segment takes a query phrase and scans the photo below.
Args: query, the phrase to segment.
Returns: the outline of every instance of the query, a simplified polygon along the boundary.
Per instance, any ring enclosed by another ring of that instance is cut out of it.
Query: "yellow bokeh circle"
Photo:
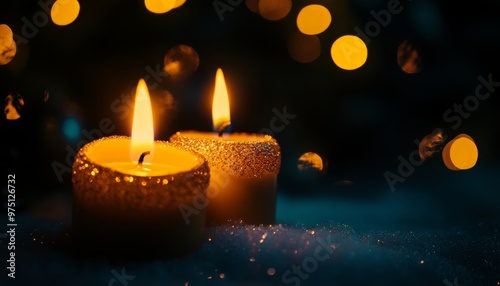
[[[366,44],[358,37],[354,35],[344,35],[335,40],[331,47],[331,55],[332,59],[337,66],[342,69],[347,70],[352,70],[357,69],[365,64],[368,56],[368,52]]]
[[[448,142],[443,150],[442,157],[444,163],[448,169],[456,171],[461,170],[466,170],[470,169],[476,165],[478,158],[478,150],[476,145],[473,139],[469,135],[465,134],[460,134],[452,140]]]
[[[57,0],[53,5],[51,9],[51,18],[54,24],[61,26],[65,26],[70,24],[75,21],[79,14],[80,10],[80,3],[76,0]]]
[[[321,5],[316,4],[312,4],[302,8],[297,17],[296,22],[298,29],[303,33],[307,35],[315,35],[319,34],[323,32],[328,28],[331,23],[332,18],[330,13],[328,9]]]

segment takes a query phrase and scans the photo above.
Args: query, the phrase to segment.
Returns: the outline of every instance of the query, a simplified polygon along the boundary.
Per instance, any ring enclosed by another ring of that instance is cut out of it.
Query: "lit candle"
[[[199,154],[175,147],[165,141],[154,140],[153,118],[148,89],[143,79],[138,83],[135,101],[132,132],[131,136],[112,136],[101,138],[87,144],[80,149],[74,161],[72,178],[73,188],[73,238],[75,248],[81,253],[92,252],[119,255],[149,256],[162,255],[179,255],[194,249],[202,242],[205,228],[205,212],[201,213],[187,225],[178,209],[180,205],[192,205],[194,197],[205,195],[209,182],[209,169],[207,161]]]
[[[230,112],[228,95],[222,70],[218,69],[216,75],[216,79],[212,111],[214,129],[219,132],[205,132],[189,130],[177,132],[169,138],[169,142],[177,146],[200,153],[207,159],[210,167],[210,183],[205,201],[197,205],[207,207],[207,224],[223,224],[229,221],[240,220],[244,223],[251,224],[273,224],[275,220],[277,188],[277,177],[281,163],[281,153],[279,144],[274,138],[268,135],[249,133],[224,133],[230,123]],[[180,210],[185,217],[195,217],[200,209],[191,209],[185,208]]]

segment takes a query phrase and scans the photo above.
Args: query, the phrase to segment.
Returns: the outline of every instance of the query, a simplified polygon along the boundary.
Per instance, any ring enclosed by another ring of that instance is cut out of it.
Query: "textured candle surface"
[[[272,224],[275,219],[277,178],[281,164],[281,151],[278,142],[269,135],[242,133],[223,134],[223,136],[214,133],[193,131],[181,131],[173,135],[169,140],[175,146],[198,152],[208,160],[211,172],[211,178],[207,193],[207,224],[224,224],[231,220],[241,220],[245,223],[254,224]]]
[[[186,251],[200,244],[205,228],[205,211],[201,210],[198,216],[186,223],[179,208],[180,205],[192,206],[195,196],[205,196],[210,177],[208,163],[198,154],[170,146],[167,142],[157,141],[155,156],[151,164],[168,162],[179,165],[180,172],[174,172],[176,168],[169,168],[169,174],[157,176],[141,176],[125,174],[115,169],[106,167],[100,164],[122,160],[123,155],[128,156],[128,152],[119,152],[128,146],[130,138],[122,136],[112,136],[92,142],[84,146],[78,153],[73,166],[73,230],[75,243],[79,248],[91,250],[98,249],[103,252],[113,249],[114,252],[127,252],[119,249],[136,249],[131,246],[138,243],[144,244],[144,249],[140,249],[133,255],[164,254]],[[115,146],[116,152],[106,152],[109,146]],[[97,157],[101,162],[95,162]]]

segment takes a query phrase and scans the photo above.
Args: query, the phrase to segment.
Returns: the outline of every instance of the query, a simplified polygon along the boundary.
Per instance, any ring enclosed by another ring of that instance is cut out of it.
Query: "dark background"
[[[334,39],[346,34],[355,34],[354,27],[364,28],[374,18],[369,12],[386,9],[387,1],[315,1],[329,8],[333,19],[329,28],[318,36],[322,45],[321,56],[310,64],[298,63],[287,53],[288,36],[296,29],[295,18],[299,10],[311,1],[294,1],[289,15],[280,21],[269,21],[248,9],[244,1],[224,13],[222,22],[212,2],[188,0],[184,5],[165,14],[157,15],[146,10],[142,1],[82,1],[79,18],[69,26],[59,27],[50,22],[38,28],[28,43],[19,45],[16,57],[11,63],[0,67],[0,95],[5,98],[8,94],[18,92],[25,102],[19,120],[1,119],[2,141],[2,173],[16,173],[19,195],[26,202],[53,191],[71,192],[70,172],[64,172],[59,179],[51,164],[55,162],[68,166],[68,160],[88,138],[81,132],[99,129],[100,121],[107,117],[116,128],[109,134],[91,132],[92,140],[104,135],[129,135],[131,117],[113,109],[113,103],[136,87],[138,79],[148,74],[147,68],[163,67],[164,56],[169,49],[181,44],[193,47],[201,59],[196,71],[183,79],[164,78],[151,93],[155,107],[156,139],[167,140],[175,131],[187,129],[211,131],[211,101],[215,72],[219,66],[223,69],[230,94],[233,132],[257,132],[267,127],[275,109],[296,115],[283,130],[274,134],[282,149],[282,169],[279,176],[279,192],[292,195],[330,195],[361,200],[387,194],[390,190],[384,177],[386,170],[397,175],[400,155],[407,158],[416,147],[414,142],[440,127],[450,139],[463,132],[473,137],[479,149],[479,159],[476,167],[469,171],[455,172],[446,169],[439,153],[417,168],[401,185],[445,201],[453,191],[446,185],[459,179],[471,182],[468,188],[485,190],[471,194],[482,202],[491,200],[491,181],[478,179],[481,174],[498,172],[500,106],[497,92],[492,93],[456,130],[442,118],[445,111],[475,92],[479,76],[500,81],[499,62],[500,39],[497,1],[477,1],[460,4],[441,1],[402,1],[403,12],[392,16],[390,23],[368,44],[368,60],[361,68],[351,71],[342,70],[333,63],[329,51]],[[16,34],[23,35],[24,17],[31,21],[40,8],[35,1],[1,1],[0,22],[8,24]],[[414,75],[403,72],[397,62],[397,48],[406,39],[417,47],[422,59],[422,70]],[[322,172],[300,173],[297,168],[298,157],[309,150],[323,157],[326,167]],[[64,135],[63,128],[68,118],[76,119],[79,136],[71,139]],[[166,90],[173,96],[173,102],[164,101]],[[456,199],[467,203],[469,196]],[[127,107],[121,100],[116,107]],[[492,210],[483,215],[488,216],[496,212]]]
[[[19,276],[32,284],[45,281],[50,286],[57,280],[92,284],[111,281],[109,270],[124,267],[141,281],[181,285],[197,277],[203,286],[209,272],[226,269],[227,277],[240,281],[277,281],[297,256],[280,253],[290,247],[287,239],[304,239],[307,230],[329,225],[340,224],[348,228],[345,246],[339,248],[342,259],[323,264],[309,283],[323,283],[334,280],[346,286],[356,280],[365,285],[443,285],[444,278],[466,285],[497,285],[499,269],[498,250],[500,133],[499,91],[492,92],[457,128],[443,119],[443,113],[474,93],[481,76],[500,82],[500,1],[401,1],[403,12],[391,16],[391,21],[368,43],[368,60],[360,69],[347,71],[336,66],[330,56],[331,43],[340,36],[355,33],[355,27],[362,29],[374,19],[370,12],[386,9],[388,0],[293,1],[291,12],[282,20],[270,21],[249,10],[244,1],[225,12],[221,21],[211,1],[188,0],[184,5],[165,14],[157,15],[146,10],[142,1],[80,1],[80,15],[71,25],[61,27],[49,22],[26,35],[26,23],[42,10],[36,1],[1,0],[0,5],[0,24],[8,24],[15,34],[29,38],[29,42],[20,44],[14,61],[0,67],[0,99],[17,93],[25,100],[18,120],[0,119],[0,161],[3,181],[9,174],[16,174],[16,210],[20,224],[18,231]],[[103,136],[130,134],[131,118],[126,100],[132,94],[140,78],[163,66],[166,52],[179,45],[189,45],[199,54],[199,67],[185,78],[159,77],[157,81],[149,81],[155,117],[156,140],[166,140],[178,130],[190,129],[211,131],[211,102],[216,69],[223,68],[229,92],[232,116],[231,132],[257,132],[268,127],[276,109],[296,116],[281,131],[274,134],[282,149],[282,166],[278,179],[277,221],[304,224],[278,232],[276,245],[271,244],[272,256],[263,252],[257,259],[260,264],[247,265],[253,238],[260,238],[262,229],[239,228],[240,239],[233,243],[233,230],[207,229],[214,243],[204,245],[200,252],[179,260],[168,260],[154,264],[110,264],[106,261],[85,263],[77,262],[67,254],[65,222],[70,224],[71,175],[68,171],[75,153],[85,143]],[[391,190],[383,174],[400,175],[401,158],[407,160],[417,147],[414,141],[423,137],[440,127],[448,141],[462,133],[470,135],[478,146],[479,158],[475,168],[463,171],[452,171],[446,168],[439,153],[412,169]],[[332,13],[332,25],[319,35],[321,54],[314,62],[298,63],[288,54],[288,37],[296,31],[295,18],[302,6],[315,3],[324,4]],[[406,74],[397,63],[397,49],[404,40],[411,42],[421,55],[422,70],[414,74]],[[325,170],[298,171],[298,157],[305,152],[315,152],[324,159]],[[109,133],[98,131],[102,121],[112,123],[114,130]],[[271,266],[276,267],[277,275],[270,277],[264,270]],[[71,138],[64,130],[71,122],[75,125],[68,130],[77,135]],[[7,193],[7,182],[2,181],[3,198]],[[349,241],[363,246],[363,251],[349,245]],[[150,276],[152,267],[158,270],[156,276]],[[58,177],[54,164],[63,170]]]

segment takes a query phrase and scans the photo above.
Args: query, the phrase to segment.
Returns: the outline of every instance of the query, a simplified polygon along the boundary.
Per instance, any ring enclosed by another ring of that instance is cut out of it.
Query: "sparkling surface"
[[[254,141],[245,141],[223,140],[208,137],[204,138],[187,136],[188,132],[178,132],[169,139],[170,144],[200,153],[208,160],[210,168],[222,170],[231,175],[245,178],[256,177],[258,178],[268,174],[278,174],[281,163],[281,153],[279,144],[275,139],[268,135],[263,135]],[[244,134],[234,134],[238,135],[244,136]]]
[[[35,285],[51,285],[53,275],[40,275],[42,268],[44,273],[57,273],[58,280],[66,285],[107,285],[115,277],[112,273],[124,273],[130,277],[129,285],[287,285],[284,279],[298,278],[293,269],[300,269],[307,279],[300,279],[300,285],[331,285],[325,284],[335,280],[335,285],[447,285],[442,282],[458,280],[459,285],[492,285],[496,282],[494,272],[499,267],[498,252],[499,246],[498,233],[493,236],[484,235],[493,225],[485,223],[476,226],[474,230],[465,231],[454,228],[438,230],[418,231],[356,231],[353,227],[343,224],[328,224],[306,225],[302,224],[242,225],[238,222],[222,226],[207,228],[204,245],[200,250],[180,258],[149,261],[91,259],[76,260],[67,250],[71,244],[70,224],[64,222],[36,219],[25,213],[17,221],[25,227],[18,229],[17,267],[22,270],[15,281],[22,283],[38,283]],[[0,238],[0,245],[6,245],[6,239]],[[30,273],[38,275],[27,275],[22,273]],[[265,241],[260,243],[264,235]]]

